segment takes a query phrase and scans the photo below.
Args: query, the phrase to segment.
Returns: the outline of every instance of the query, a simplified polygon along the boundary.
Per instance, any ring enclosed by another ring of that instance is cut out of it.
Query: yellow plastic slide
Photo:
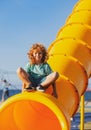
[[[72,12],[66,20],[65,25],[59,30],[55,39],[50,45],[48,49],[49,54],[49,58],[48,62],[51,66],[54,71],[58,71],[60,75],[60,76],[56,82],[57,92],[58,96],[57,100],[56,98],[52,96],[52,90],[51,86],[49,87],[45,93],[37,92],[38,91],[30,92],[24,92],[13,96],[8,99],[3,103],[0,106],[0,130],[70,130],[71,128],[70,118],[76,113],[79,106],[80,98],[85,92],[88,84],[88,78],[90,77],[91,73],[91,0],[79,0],[74,7]]]

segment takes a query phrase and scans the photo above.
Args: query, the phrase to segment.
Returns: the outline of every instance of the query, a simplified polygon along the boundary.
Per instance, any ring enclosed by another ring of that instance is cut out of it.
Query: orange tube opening
[[[39,92],[40,93],[36,92],[32,93],[25,92],[21,94],[18,94],[10,98],[0,106],[0,130],[36,130],[48,130],[46,129],[55,130],[68,130],[70,126],[70,122],[67,120],[69,120],[69,116],[66,112],[64,113],[62,106],[60,107],[57,102],[55,98],[52,96]],[[7,119],[7,121],[4,120]]]
[[[61,130],[61,125],[60,127],[59,122],[57,118],[53,112],[47,107],[40,103],[35,101],[24,101],[17,103],[17,104],[14,109],[14,117],[15,121],[18,126],[18,128],[19,128],[23,130],[47,130],[47,129],[54,130]],[[17,119],[17,114],[18,115],[21,115],[19,116],[18,117]],[[22,112],[21,110],[22,107]],[[27,110],[26,108],[27,106]]]

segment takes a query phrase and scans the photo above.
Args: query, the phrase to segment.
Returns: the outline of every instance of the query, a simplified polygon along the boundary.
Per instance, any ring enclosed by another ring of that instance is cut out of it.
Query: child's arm
[[[58,98],[57,92],[56,89],[56,83],[55,82],[52,84],[53,88],[53,96],[57,98]]]

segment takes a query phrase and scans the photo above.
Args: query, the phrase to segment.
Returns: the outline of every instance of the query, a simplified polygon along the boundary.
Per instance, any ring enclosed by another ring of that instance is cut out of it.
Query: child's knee
[[[22,72],[23,68],[22,70],[22,67],[19,67],[17,70],[17,74]]]
[[[54,78],[58,79],[57,78],[59,77],[59,73],[58,72],[54,72]]]

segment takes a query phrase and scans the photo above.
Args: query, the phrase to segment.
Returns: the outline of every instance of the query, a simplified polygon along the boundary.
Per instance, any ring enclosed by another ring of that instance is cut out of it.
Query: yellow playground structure
[[[71,123],[70,119],[74,116],[78,109],[81,97],[85,92],[88,84],[88,80],[91,74],[91,0],[79,0],[74,7],[71,14],[69,16],[66,20],[65,24],[64,25],[58,32],[56,36],[55,41],[52,42],[48,48],[49,55],[49,59],[48,62],[54,71],[58,71],[60,75],[56,82],[58,97],[57,99],[51,95],[52,91],[51,85],[45,93],[35,91],[30,93],[28,92],[24,92],[13,96],[6,100],[0,107],[0,130],[70,130],[71,128]]]

